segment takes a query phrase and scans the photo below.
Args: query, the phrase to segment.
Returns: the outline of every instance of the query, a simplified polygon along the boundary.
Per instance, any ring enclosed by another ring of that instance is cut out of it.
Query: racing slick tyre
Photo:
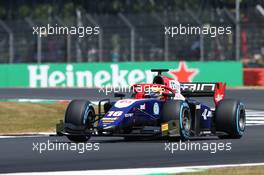
[[[66,135],[68,139],[74,142],[85,142],[89,140],[90,139],[90,135],[88,135],[84,134],[85,130],[86,130],[92,127],[92,122],[95,118],[95,111],[90,101],[84,100],[75,100],[71,101],[67,108],[65,115],[65,125],[64,127],[65,131],[69,133],[69,135]]]
[[[225,99],[225,100],[220,101],[216,109],[216,116],[215,120],[216,124],[216,130],[221,132],[225,132],[227,135],[223,135],[217,136],[221,139],[237,139],[241,138],[244,133],[245,129],[246,117],[245,113],[245,109],[244,104],[238,101],[229,99]]]
[[[191,136],[191,125],[192,121],[190,109],[188,103],[184,101],[180,100],[170,100],[166,102],[165,103],[163,109],[163,115],[162,113],[163,118],[162,119],[162,123],[171,121],[172,120],[177,120],[179,121],[180,139],[183,141],[189,140]]]

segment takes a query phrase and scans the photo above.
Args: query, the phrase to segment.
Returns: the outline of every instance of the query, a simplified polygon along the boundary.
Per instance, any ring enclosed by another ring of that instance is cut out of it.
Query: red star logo
[[[187,67],[186,62],[181,62],[180,61],[179,66],[177,70],[173,70],[168,73],[170,74],[176,79],[180,82],[192,82],[193,78],[197,75],[199,71],[198,69],[190,68]]]

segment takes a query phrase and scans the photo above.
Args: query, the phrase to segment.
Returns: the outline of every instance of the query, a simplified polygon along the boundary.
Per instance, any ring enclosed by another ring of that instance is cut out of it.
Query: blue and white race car
[[[217,136],[220,138],[230,138],[235,139],[240,138],[244,134],[246,117],[245,112],[245,106],[239,100],[224,99],[225,93],[225,84],[221,83],[181,83],[163,75],[162,72],[169,71],[166,69],[156,69],[152,72],[158,72],[154,79],[152,84],[136,84],[131,87],[133,92],[131,98],[124,98],[126,94],[118,93],[114,96],[121,99],[114,101],[107,99],[100,100],[97,108],[89,100],[74,100],[69,103],[65,114],[65,118],[62,129],[59,133],[68,137],[68,139],[74,142],[84,142],[90,139],[91,136],[114,136],[123,137],[127,140],[142,137],[155,137],[178,138],[182,140],[187,140],[193,137]],[[215,106],[211,107],[193,99],[193,97],[213,97]]]

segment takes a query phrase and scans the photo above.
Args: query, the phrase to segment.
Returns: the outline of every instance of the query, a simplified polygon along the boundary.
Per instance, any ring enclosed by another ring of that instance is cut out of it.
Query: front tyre
[[[180,100],[170,100],[164,103],[163,111],[163,114],[162,123],[166,123],[172,121],[179,121],[179,130],[180,136],[182,141],[189,140],[191,136],[191,127],[192,119],[190,109],[188,103],[184,101]]]
[[[72,141],[75,142],[85,142],[89,140],[90,139],[90,135],[86,135],[85,131],[92,127],[93,126],[92,122],[95,118],[95,112],[93,107],[90,101],[84,100],[75,100],[71,101],[67,108],[65,115],[65,119],[64,130],[68,133],[67,138]]]
[[[242,137],[244,133],[245,129],[246,121],[245,108],[244,104],[236,100],[227,99],[225,100],[220,101],[216,109],[216,118],[215,123],[216,121],[216,127],[217,131],[224,132],[227,134],[219,136],[220,139],[238,139]]]
[[[186,141],[184,140],[189,140],[191,136],[191,125],[192,121],[190,109],[187,103],[185,102],[183,102],[180,111],[180,130],[181,140]]]

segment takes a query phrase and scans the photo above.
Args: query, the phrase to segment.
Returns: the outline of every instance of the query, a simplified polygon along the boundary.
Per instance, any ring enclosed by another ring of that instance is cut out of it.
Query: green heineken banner
[[[226,82],[229,87],[240,86],[242,85],[242,64],[239,62],[124,62],[120,63],[88,63],[66,64],[32,64],[4,65],[0,65],[0,87],[92,87],[115,86],[128,86],[137,83],[147,82],[151,83],[154,75],[150,70],[156,68],[165,68],[171,70],[166,75],[172,78],[177,79],[181,82],[215,82],[217,81]]]

